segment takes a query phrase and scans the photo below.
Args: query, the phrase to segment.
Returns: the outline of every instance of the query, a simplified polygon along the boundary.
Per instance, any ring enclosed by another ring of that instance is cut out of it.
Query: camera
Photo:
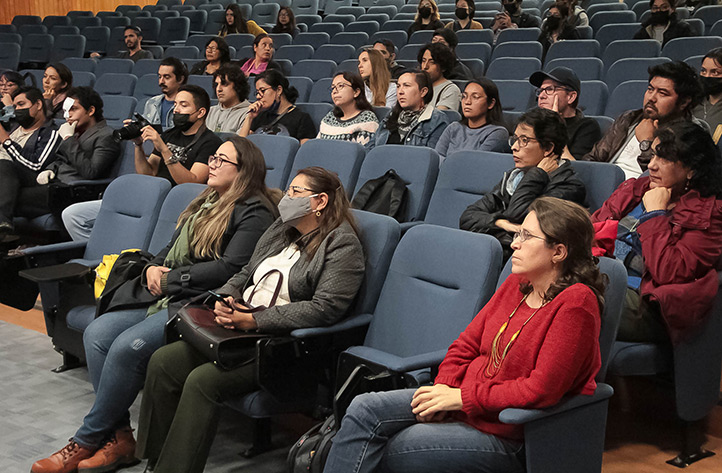
[[[113,138],[116,142],[120,142],[126,140],[134,139],[141,136],[141,130],[145,127],[151,125],[143,116],[138,113],[136,113],[133,121],[122,128],[118,129],[113,132]]]

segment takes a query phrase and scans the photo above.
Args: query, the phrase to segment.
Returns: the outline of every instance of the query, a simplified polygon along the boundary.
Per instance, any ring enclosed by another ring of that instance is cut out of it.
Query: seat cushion
[[[67,315],[67,326],[82,333],[95,318],[96,306],[82,305],[72,308]]]
[[[672,355],[670,347],[648,343],[644,343],[622,342],[618,341],[613,344],[609,369],[610,374],[622,376],[644,376],[657,374],[666,372],[672,370]]]

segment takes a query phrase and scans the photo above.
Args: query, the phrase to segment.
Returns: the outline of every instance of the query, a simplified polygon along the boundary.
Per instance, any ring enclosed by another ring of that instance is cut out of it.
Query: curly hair
[[[426,51],[429,51],[433,61],[438,65],[444,78],[447,78],[450,74],[455,64],[455,56],[453,51],[445,45],[441,43],[426,43],[419,51],[417,55],[417,60],[420,66],[423,61],[423,57]]]
[[[244,73],[235,65],[229,64],[222,65],[213,75],[214,85],[217,79],[223,85],[232,84],[233,88],[237,95],[239,100],[243,101],[247,99],[250,91],[250,86]]]
[[[560,156],[568,140],[566,124],[558,113],[550,110],[538,108],[535,108],[522,114],[518,121],[517,125],[524,124],[533,128],[536,139],[544,146],[553,145],[553,151],[555,155]]]

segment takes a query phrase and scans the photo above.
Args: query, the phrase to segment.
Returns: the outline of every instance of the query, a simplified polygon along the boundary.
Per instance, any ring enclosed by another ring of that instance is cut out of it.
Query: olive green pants
[[[226,371],[215,365],[184,341],[179,341],[159,349],[152,357],[148,367],[140,415],[137,448],[137,455],[156,464],[155,473],[202,473],[217,429],[222,404],[224,400],[237,398],[258,388],[254,375],[255,364],[251,363],[241,367]]]
[[[626,294],[617,339],[621,341],[632,342],[669,342],[669,337],[667,333],[666,326],[658,309],[656,304],[645,301],[635,289],[628,288]]]

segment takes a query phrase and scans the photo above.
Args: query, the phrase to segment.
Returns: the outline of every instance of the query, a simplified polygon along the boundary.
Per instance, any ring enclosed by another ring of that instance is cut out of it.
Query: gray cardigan
[[[291,303],[279,306],[275,306],[253,314],[259,330],[263,332],[282,332],[305,327],[328,326],[338,321],[346,315],[354,300],[363,280],[365,269],[363,249],[357,235],[348,223],[344,223],[330,232],[310,259],[305,251],[291,269],[289,274],[288,285]],[[219,289],[219,293],[240,299],[243,291],[251,281],[253,275],[259,264],[269,257],[276,255],[294,241],[302,248],[307,242],[307,238],[298,239],[299,233],[292,227],[283,223],[279,217],[261,237],[248,264]]]

